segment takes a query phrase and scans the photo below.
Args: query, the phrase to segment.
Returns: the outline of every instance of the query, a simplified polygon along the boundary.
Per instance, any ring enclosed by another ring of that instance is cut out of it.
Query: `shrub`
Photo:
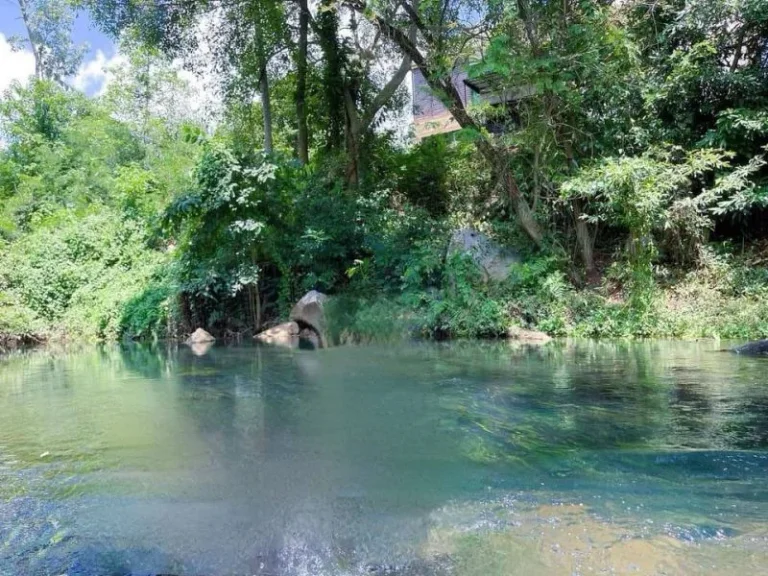
[[[145,231],[138,222],[122,219],[121,214],[95,205],[91,212],[79,218],[69,211],[58,212],[45,223],[9,246],[8,250],[0,257],[0,280],[11,294],[15,294],[41,321],[63,333],[91,339],[115,339],[120,335],[123,306],[139,292],[165,260],[161,253],[148,249],[145,244]]]

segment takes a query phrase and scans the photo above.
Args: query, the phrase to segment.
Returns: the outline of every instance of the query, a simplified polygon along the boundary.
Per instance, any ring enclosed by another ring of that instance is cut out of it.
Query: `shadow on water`
[[[572,573],[574,563],[540,564],[544,548],[570,550],[564,557],[590,557],[583,541],[564,542],[569,531],[544,533],[541,525],[561,525],[565,505],[571,524],[604,536],[602,568],[622,573],[613,563],[640,552],[629,546],[620,554],[617,542],[642,537],[663,550],[672,542],[739,542],[749,534],[768,532],[768,395],[764,361],[716,353],[713,344],[565,342],[538,348],[495,343],[414,344],[400,347],[352,347],[313,351],[218,345],[203,351],[175,345],[129,345],[31,353],[0,361],[0,574],[379,574],[481,574],[485,564],[472,550],[486,550],[488,559],[512,549],[530,573]],[[485,572],[511,573],[503,562]]]

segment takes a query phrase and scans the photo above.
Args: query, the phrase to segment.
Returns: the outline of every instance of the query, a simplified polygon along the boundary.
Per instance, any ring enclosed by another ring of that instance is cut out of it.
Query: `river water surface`
[[[0,357],[0,575],[328,575],[382,574],[475,576],[556,574],[768,574],[768,361],[719,353],[716,343],[573,343],[532,348],[476,343],[346,347],[312,352],[246,346],[199,349],[136,346],[41,350]]]

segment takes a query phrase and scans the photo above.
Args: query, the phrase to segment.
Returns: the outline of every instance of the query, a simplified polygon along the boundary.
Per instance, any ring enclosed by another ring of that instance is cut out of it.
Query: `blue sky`
[[[116,54],[114,42],[94,25],[85,11],[78,14],[73,31],[73,38],[76,43],[84,43],[89,47],[80,73],[74,83],[88,94],[96,94],[103,84],[105,76],[103,69]],[[26,32],[20,16],[19,7],[15,0],[0,0],[0,94],[14,80],[24,80],[34,70],[34,61],[30,53],[11,52],[7,42],[8,38],[15,35],[26,37]]]

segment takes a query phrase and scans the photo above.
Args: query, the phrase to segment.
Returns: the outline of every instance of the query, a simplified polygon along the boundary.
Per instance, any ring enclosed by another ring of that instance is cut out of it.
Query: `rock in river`
[[[328,346],[324,306],[327,296],[319,292],[313,290],[304,295],[296,304],[291,311],[290,320],[263,331],[255,336],[258,341],[268,344],[294,348],[298,347],[315,349]]]
[[[768,339],[756,341],[747,343],[743,345],[732,348],[730,351],[737,354],[755,356],[764,355],[768,355]]]
[[[293,321],[285,322],[263,331],[254,337],[259,341],[268,344],[293,348],[298,347],[300,329],[298,324]]]
[[[289,316],[290,320],[296,322],[301,329],[310,329],[316,333],[319,339],[320,347],[328,347],[327,328],[324,308],[324,304],[327,299],[326,295],[317,291],[313,290],[303,296],[296,304],[291,311]]]
[[[190,345],[193,344],[198,344],[214,342],[215,338],[209,333],[205,330],[201,328],[197,328],[188,338],[185,343]]]

